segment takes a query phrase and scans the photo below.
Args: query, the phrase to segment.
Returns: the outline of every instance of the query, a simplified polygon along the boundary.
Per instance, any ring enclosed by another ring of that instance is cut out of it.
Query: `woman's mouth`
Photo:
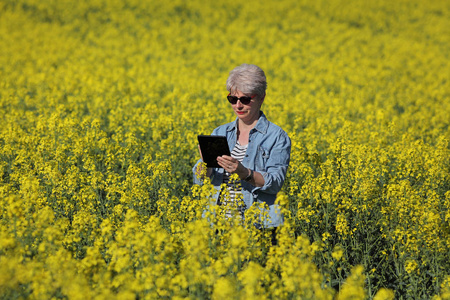
[[[242,111],[236,111],[237,114],[244,114],[246,112]]]

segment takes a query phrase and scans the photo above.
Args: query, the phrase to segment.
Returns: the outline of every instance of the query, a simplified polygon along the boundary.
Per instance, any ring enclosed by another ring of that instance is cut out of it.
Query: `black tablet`
[[[209,135],[198,135],[198,139],[204,162],[206,161],[207,167],[215,167],[220,168],[217,162],[216,158],[219,156],[226,155],[231,156],[227,140],[225,136]]]

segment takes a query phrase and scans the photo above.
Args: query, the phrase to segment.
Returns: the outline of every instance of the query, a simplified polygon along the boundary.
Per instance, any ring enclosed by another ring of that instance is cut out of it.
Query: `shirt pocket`
[[[263,147],[259,146],[257,152],[255,166],[256,166],[256,170],[261,171],[266,171],[267,167],[267,162],[270,156],[270,154],[269,150]]]

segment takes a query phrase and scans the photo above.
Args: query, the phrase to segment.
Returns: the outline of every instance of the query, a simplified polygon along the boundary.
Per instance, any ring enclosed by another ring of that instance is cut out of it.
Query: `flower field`
[[[184,1],[140,0],[0,0],[0,299],[402,299],[450,299],[450,2],[443,0],[374,1],[352,0]],[[270,246],[270,232],[253,227],[258,208],[249,209],[244,220],[223,218],[229,208],[215,207],[207,211],[210,221],[201,216],[211,199],[211,184],[192,185],[192,168],[198,157],[197,134],[210,134],[214,128],[235,118],[226,98],[226,79],[230,70],[243,63],[258,64],[266,73],[269,89],[262,109],[270,121],[282,127],[292,139],[291,162],[285,184],[277,199],[284,210],[285,225],[278,230],[278,245]]]

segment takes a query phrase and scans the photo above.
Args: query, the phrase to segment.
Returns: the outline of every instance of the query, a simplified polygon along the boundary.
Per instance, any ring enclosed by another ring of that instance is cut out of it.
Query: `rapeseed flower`
[[[450,150],[448,86],[450,9],[448,1],[315,1],[189,1],[64,1],[4,0],[0,5],[0,252],[0,294],[5,298],[130,298],[299,298],[332,299],[337,292],[340,298],[426,298],[447,299],[450,244]],[[241,205],[213,206],[215,190],[207,177],[202,186],[192,185],[192,166],[198,158],[196,134],[208,134],[218,125],[235,120],[225,99],[224,84],[230,66],[244,62],[255,63],[267,71],[269,87],[263,109],[268,118],[287,131],[292,141],[291,161],[284,186],[277,198],[286,222],[276,230],[277,245],[272,246],[270,229],[260,227],[268,217],[263,203],[248,208],[242,218],[237,208]]]

